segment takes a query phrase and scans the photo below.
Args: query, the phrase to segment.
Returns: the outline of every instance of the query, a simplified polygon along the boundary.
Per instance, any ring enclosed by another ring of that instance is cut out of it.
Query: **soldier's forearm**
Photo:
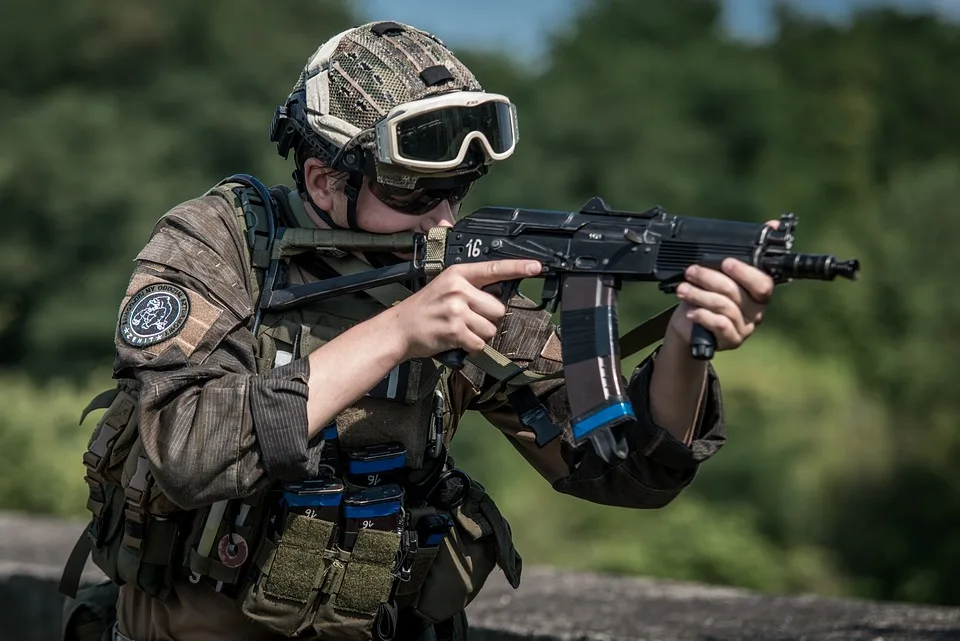
[[[650,381],[649,396],[650,413],[655,423],[667,431],[678,440],[689,445],[693,438],[693,430],[704,393],[708,370],[706,362],[693,359],[690,355],[688,344],[668,332],[657,355]]]
[[[395,317],[390,309],[347,330],[309,355],[310,372],[308,382],[309,392],[307,404],[308,428],[308,438],[312,438],[339,413],[350,406],[370,390],[405,358],[406,348],[396,327]]]

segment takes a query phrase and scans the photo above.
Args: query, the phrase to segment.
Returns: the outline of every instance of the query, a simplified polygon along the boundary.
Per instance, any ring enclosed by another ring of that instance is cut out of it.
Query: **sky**
[[[452,47],[489,48],[505,47],[522,59],[535,63],[544,50],[548,34],[570,20],[582,0],[483,0],[469,2],[465,0],[355,0],[363,13],[371,19],[391,19],[411,24],[433,32]],[[810,14],[841,20],[857,7],[876,5],[892,5],[908,10],[933,8],[945,15],[960,19],[960,0],[790,0],[791,4]],[[771,26],[769,10],[774,0],[724,0],[724,19],[728,29],[736,36],[752,40],[762,39],[770,34]]]

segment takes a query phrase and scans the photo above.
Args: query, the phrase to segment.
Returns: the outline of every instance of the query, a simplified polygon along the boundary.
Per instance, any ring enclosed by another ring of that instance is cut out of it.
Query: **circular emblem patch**
[[[222,537],[218,544],[218,555],[222,563],[229,568],[236,568],[243,564],[247,558],[249,553],[249,548],[247,543],[242,536],[235,534],[229,534]]]
[[[145,287],[132,296],[121,314],[120,333],[124,340],[132,346],[141,347],[156,344],[176,335],[183,327],[189,314],[189,300],[185,291],[177,286],[166,284],[156,284]]]

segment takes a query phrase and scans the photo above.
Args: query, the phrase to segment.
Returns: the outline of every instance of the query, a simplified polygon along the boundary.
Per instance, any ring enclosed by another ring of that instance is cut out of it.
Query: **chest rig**
[[[285,635],[314,631],[333,638],[392,639],[400,609],[414,612],[421,621],[438,624],[461,611],[479,591],[490,572],[499,564],[511,584],[519,585],[521,561],[513,545],[509,526],[481,485],[456,468],[445,452],[463,411],[451,397],[450,371],[429,358],[405,361],[323,430],[322,466],[318,478],[283,486],[276,520],[268,524],[253,568],[255,579],[242,590],[238,598],[245,615]],[[239,176],[242,186],[224,180],[219,189],[234,205],[250,246],[251,288],[261,300],[265,292],[300,291],[318,279],[308,271],[317,254],[337,276],[365,272],[369,266],[334,247],[326,247],[310,229],[288,229],[279,244],[273,236],[271,203],[288,218],[305,218],[299,195],[281,187],[268,192],[252,178]],[[259,308],[254,320],[260,373],[309,354],[351,327],[412,293],[398,284],[386,284],[356,293],[343,293],[283,309]],[[493,367],[468,366],[463,374],[477,390],[491,368],[497,376],[520,375],[509,360],[490,350]],[[382,251],[403,251],[409,236],[350,238],[350,231],[346,243]]]
[[[321,468],[317,478],[285,485],[276,500],[252,569],[255,578],[238,595],[240,606],[249,617],[288,636],[310,630],[341,638],[392,638],[397,622],[398,603],[411,604],[417,597],[439,549],[439,542],[454,526],[449,510],[458,508],[470,488],[470,479],[454,470],[445,453],[458,419],[449,410],[448,373],[431,359],[414,359],[400,364],[362,398],[341,413],[322,432]],[[258,303],[254,321],[258,373],[263,374],[294,359],[305,358],[344,331],[382,311],[385,305],[360,292],[311,301],[284,309],[263,311],[259,303],[265,292],[305,286],[318,280],[316,269],[332,268],[341,274],[364,269],[338,249],[326,249],[288,237],[280,248],[274,238],[281,212],[287,219],[304,214],[297,194],[278,188],[269,192],[249,177],[240,185],[228,181],[217,189],[233,203],[249,246],[251,285]],[[450,479],[459,483],[461,496],[438,511],[436,506]]]

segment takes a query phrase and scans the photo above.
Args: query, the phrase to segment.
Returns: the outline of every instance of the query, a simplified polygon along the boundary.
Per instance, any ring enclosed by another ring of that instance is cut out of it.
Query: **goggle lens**
[[[409,215],[421,215],[428,212],[447,199],[453,205],[464,199],[471,188],[472,183],[447,189],[403,188],[383,184],[371,179],[369,183],[370,190],[377,199],[390,208]]]
[[[495,154],[505,153],[516,143],[512,106],[502,101],[489,101],[473,106],[457,106],[447,107],[412,116],[396,124],[397,148],[400,156],[414,161],[443,162],[455,159],[459,154],[468,136],[476,132],[483,136]]]

